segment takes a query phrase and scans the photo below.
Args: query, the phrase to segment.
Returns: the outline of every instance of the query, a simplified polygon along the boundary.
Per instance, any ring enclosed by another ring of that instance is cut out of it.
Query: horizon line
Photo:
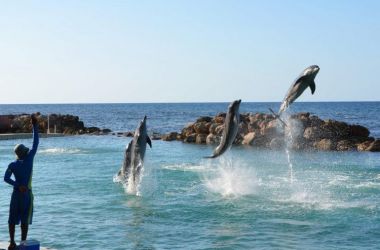
[[[43,103],[0,103],[0,105],[81,105],[102,104],[193,104],[208,103],[212,104],[219,103],[230,103],[230,101],[195,101],[193,102],[63,102],[49,103],[51,102]],[[294,103],[350,103],[371,102],[380,102],[380,100],[370,100],[360,101],[354,100],[356,101],[299,101]],[[241,103],[282,103],[282,101],[244,101]]]

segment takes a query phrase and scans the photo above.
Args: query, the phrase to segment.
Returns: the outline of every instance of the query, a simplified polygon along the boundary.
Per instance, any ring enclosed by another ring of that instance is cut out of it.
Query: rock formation
[[[274,116],[269,114],[260,113],[252,114],[240,114],[240,119],[239,132],[233,144],[252,145],[250,146],[275,149],[287,147],[296,150],[308,150],[312,149],[319,150],[328,151],[332,150],[337,151],[365,151],[380,152],[380,140],[369,136],[370,132],[367,128],[360,125],[351,125],[343,122],[332,120],[323,120],[316,116],[309,113],[300,113],[291,115],[287,121],[288,126],[282,127],[280,122],[276,120]],[[184,127],[180,133],[174,132],[162,136],[162,140],[168,141],[179,140],[187,143],[210,144],[219,144],[224,127],[225,113],[220,113],[213,117],[200,117],[194,122]]]
[[[85,127],[83,122],[79,120],[79,117],[67,114],[66,115],[56,114],[49,114],[49,122],[50,132],[53,133],[53,132],[66,134],[70,135],[83,134],[106,134],[112,131],[108,129],[102,129],[95,127]],[[30,114],[23,114],[19,115],[0,115],[0,133],[30,133],[31,131]],[[46,133],[48,128],[48,120],[46,115],[42,115],[37,112],[39,124],[39,131],[42,133]]]

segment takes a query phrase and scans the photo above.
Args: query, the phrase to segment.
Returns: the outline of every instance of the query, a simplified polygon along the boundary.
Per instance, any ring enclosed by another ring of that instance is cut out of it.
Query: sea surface
[[[380,153],[358,152],[289,152],[289,158],[284,150],[266,150],[249,147],[235,146],[220,158],[210,159],[202,158],[212,153],[214,146],[186,144],[179,142],[153,141],[153,148],[147,148],[142,178],[136,195],[127,193],[123,186],[112,180],[122,164],[124,150],[130,139],[113,135],[101,136],[84,135],[41,139],[34,166],[33,189],[35,204],[33,224],[30,228],[29,237],[40,241],[41,245],[58,249],[269,249],[380,249]],[[166,104],[82,104],[0,105],[0,114],[40,112],[44,114],[60,113],[78,115],[86,126],[96,126],[117,131],[133,131],[144,115],[148,115],[148,132],[164,133],[181,130],[183,126],[201,116],[208,115],[212,116],[227,110],[228,103],[170,103]],[[325,119],[334,119],[367,126],[375,138],[380,138],[380,102],[297,103],[292,106],[290,112],[309,112]],[[1,180],[0,185],[0,241],[8,241],[7,223],[9,202],[12,188]],[[0,154],[1,170],[4,174],[9,163],[15,159],[13,148],[16,143],[31,145],[31,139],[0,141]],[[278,110],[279,103],[242,103],[240,112],[267,112],[268,107]]]

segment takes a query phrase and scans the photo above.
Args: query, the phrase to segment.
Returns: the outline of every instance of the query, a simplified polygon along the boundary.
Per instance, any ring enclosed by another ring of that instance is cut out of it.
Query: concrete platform
[[[32,133],[11,133],[7,134],[0,134],[0,140],[8,140],[21,139],[25,139],[32,138]],[[65,135],[61,133],[53,133],[49,134],[43,133],[39,133],[40,138],[55,137],[62,137]]]
[[[8,248],[9,242],[0,242],[0,250],[6,250]],[[40,250],[56,250],[52,248],[40,247]]]

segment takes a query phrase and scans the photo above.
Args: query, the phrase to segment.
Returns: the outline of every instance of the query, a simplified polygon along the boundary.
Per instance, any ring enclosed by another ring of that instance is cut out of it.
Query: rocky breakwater
[[[67,114],[64,115],[60,114],[51,114],[48,116],[37,113],[37,116],[39,124],[39,131],[42,133],[46,133],[48,130],[48,125],[50,133],[61,133],[67,135],[92,134],[106,134],[112,131],[108,129],[101,129],[97,127],[85,127],[83,121],[80,121],[79,117]],[[19,115],[0,115],[0,133],[30,133],[31,129],[30,114],[23,114]]]
[[[334,120],[323,120],[316,116],[309,113],[300,113],[292,115],[287,119],[287,126],[282,127],[280,123],[273,115],[261,113],[252,114],[240,114],[239,131],[234,144],[274,149],[278,149],[287,147],[296,150],[313,150],[336,151],[365,151],[380,152],[380,140],[369,136],[370,132],[367,128],[360,125],[347,124],[347,123]],[[183,128],[181,132],[173,132],[162,136],[162,140],[166,141],[179,140],[187,143],[210,144],[219,144],[224,127],[225,113],[221,113],[213,117],[200,117],[193,123],[189,124]]]

